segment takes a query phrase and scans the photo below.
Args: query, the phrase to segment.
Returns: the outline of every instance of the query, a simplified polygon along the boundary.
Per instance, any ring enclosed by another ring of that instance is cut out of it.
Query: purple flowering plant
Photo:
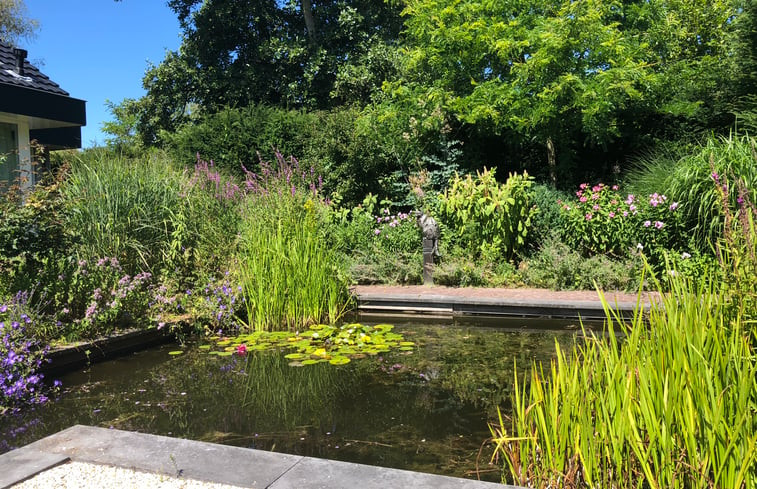
[[[160,330],[165,327],[172,327],[187,320],[198,332],[204,332],[217,335],[233,335],[238,333],[241,325],[237,312],[244,309],[243,289],[231,272],[227,272],[220,277],[211,278],[202,286],[179,290],[178,287],[162,284],[154,290],[153,296],[150,302],[150,316]]]
[[[57,310],[56,318],[64,330],[60,336],[73,337],[92,337],[110,332],[117,326],[128,323],[129,319],[143,317],[148,308],[152,275],[148,272],[141,272],[132,276],[125,272],[116,257],[104,257],[91,261],[82,259],[78,261],[70,276],[61,278],[69,283],[64,292],[56,297]]]
[[[45,359],[49,347],[43,347],[34,339],[29,331],[33,328],[34,319],[30,317],[24,305],[16,301],[0,301],[0,415],[18,412],[26,405],[33,404],[42,404],[48,401],[51,389],[44,384],[42,374],[38,372]],[[60,383],[56,381],[51,388],[56,390]]]
[[[373,221],[373,227],[372,234],[374,244],[383,251],[396,252],[408,252],[419,251],[421,244],[420,230],[416,224],[416,218],[408,213],[400,212],[393,213],[388,206],[381,210],[379,214],[372,217]]]

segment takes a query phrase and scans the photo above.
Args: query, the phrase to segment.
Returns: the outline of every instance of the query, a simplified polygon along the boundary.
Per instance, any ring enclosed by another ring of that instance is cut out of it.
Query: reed
[[[327,246],[320,230],[318,206],[323,205],[319,202],[315,186],[295,185],[284,160],[280,159],[276,177],[254,182],[257,186],[247,185],[252,190],[248,195],[243,208],[241,272],[247,312],[247,328],[253,330],[297,330],[318,322],[336,322],[346,310],[349,300],[346,274],[339,262],[337,254]]]
[[[557,348],[557,357],[545,371],[543,366],[533,366],[529,384],[516,378],[509,423],[502,415],[491,427],[497,455],[505,460],[503,480],[533,487],[753,488],[757,486],[757,358],[740,315],[728,313],[730,301],[726,287],[708,280],[691,281],[675,276],[670,281],[670,292],[649,310],[647,324],[640,306],[631,321],[621,319],[604,300],[608,322],[604,336],[593,336],[568,354]]]

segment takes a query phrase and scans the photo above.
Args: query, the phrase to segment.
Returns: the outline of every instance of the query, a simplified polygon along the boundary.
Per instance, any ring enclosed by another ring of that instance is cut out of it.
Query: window
[[[19,179],[18,132],[16,124],[0,123],[0,191],[4,190],[11,184]]]

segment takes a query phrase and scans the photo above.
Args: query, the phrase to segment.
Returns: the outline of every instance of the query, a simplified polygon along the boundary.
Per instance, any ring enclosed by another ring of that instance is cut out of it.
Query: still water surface
[[[521,376],[535,360],[550,361],[557,345],[568,348],[580,333],[576,322],[513,319],[477,320],[429,322],[418,320],[396,324],[396,329],[419,346],[413,353],[397,352],[359,359],[341,367],[325,364],[291,368],[281,352],[254,352],[245,356],[219,357],[200,352],[194,344],[184,346],[184,355],[168,355],[179,346],[167,345],[98,364],[61,377],[64,389],[58,401],[19,416],[5,416],[0,422],[0,453],[76,424],[99,426],[310,456],[463,477],[476,477],[477,463],[483,480],[499,481],[500,468],[488,465],[491,453],[484,442],[489,436],[487,422],[495,417],[497,405],[506,410],[516,364]]]

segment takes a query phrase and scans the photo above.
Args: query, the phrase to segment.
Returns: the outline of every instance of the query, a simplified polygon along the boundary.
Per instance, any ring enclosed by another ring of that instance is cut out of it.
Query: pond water
[[[396,325],[395,330],[418,345],[414,352],[395,352],[355,360],[340,366],[322,364],[292,368],[280,352],[253,352],[245,356],[219,357],[202,352],[194,345],[184,345],[184,355],[168,355],[177,345],[167,345],[98,364],[61,377],[64,389],[56,403],[0,420],[0,453],[79,423],[310,456],[463,477],[476,477],[477,459],[482,480],[500,481],[500,468],[487,465],[492,452],[483,445],[489,434],[487,422],[495,416],[497,405],[506,411],[516,363],[520,373],[526,372],[533,360],[549,361],[554,356],[556,344],[568,348],[581,332],[576,322],[515,319],[436,321],[386,321]]]

